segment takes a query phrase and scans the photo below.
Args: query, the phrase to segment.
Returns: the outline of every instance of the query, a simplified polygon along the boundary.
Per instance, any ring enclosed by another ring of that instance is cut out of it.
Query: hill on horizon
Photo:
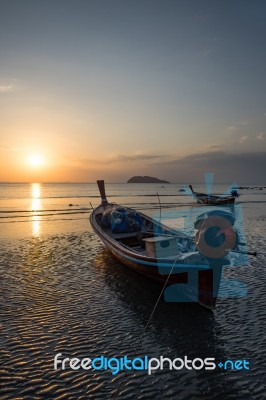
[[[170,183],[170,182],[165,180],[161,180],[155,177],[145,176],[133,176],[126,182],[129,183]]]

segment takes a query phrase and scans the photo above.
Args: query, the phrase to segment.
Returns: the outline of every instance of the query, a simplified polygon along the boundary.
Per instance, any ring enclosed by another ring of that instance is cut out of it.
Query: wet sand
[[[128,270],[111,257],[89,226],[87,215],[81,215],[76,219],[53,221],[42,221],[41,234],[32,235],[32,222],[15,222],[9,230],[9,234],[1,236],[0,264],[1,322],[0,340],[1,346],[0,399],[104,399],[112,397],[124,399],[205,399],[223,400],[264,399],[266,388],[263,366],[266,355],[265,342],[265,309],[266,287],[265,262],[266,214],[263,208],[252,209],[248,206],[245,211],[246,233],[250,248],[262,252],[256,259],[252,258],[250,266],[225,269],[225,276],[240,279],[248,285],[248,297],[236,299],[219,299],[215,311],[210,312],[194,304],[172,304],[161,301],[145,335],[142,337],[145,326],[162,287]],[[173,359],[177,357],[213,357],[217,360],[234,359],[248,359],[252,368],[248,371],[224,371],[217,369],[213,371],[159,370],[149,376],[146,371],[126,371],[113,376],[110,370],[92,371],[54,370],[53,360],[56,353],[61,353],[66,357],[95,357],[100,356],[157,357],[161,355]]]

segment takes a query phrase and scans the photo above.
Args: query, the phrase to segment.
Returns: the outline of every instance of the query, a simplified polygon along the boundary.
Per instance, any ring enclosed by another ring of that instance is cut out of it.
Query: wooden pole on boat
[[[97,183],[99,190],[101,198],[101,204],[104,206],[108,205],[108,203],[105,192],[105,185],[104,180],[97,180]]]
[[[192,187],[192,185],[189,185],[189,187],[192,193],[194,194],[195,193]]]
[[[158,193],[157,191],[158,202],[159,200],[160,214],[160,222],[161,220],[161,205],[160,198]]]

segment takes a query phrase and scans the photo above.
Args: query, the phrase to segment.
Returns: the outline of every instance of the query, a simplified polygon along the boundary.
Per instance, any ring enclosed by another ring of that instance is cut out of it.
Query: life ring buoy
[[[212,215],[201,221],[200,222],[197,227],[198,228],[195,239],[196,246],[199,252],[203,255],[209,258],[216,259],[225,257],[231,249],[235,248],[237,240],[237,234],[234,228],[229,220],[225,217]]]

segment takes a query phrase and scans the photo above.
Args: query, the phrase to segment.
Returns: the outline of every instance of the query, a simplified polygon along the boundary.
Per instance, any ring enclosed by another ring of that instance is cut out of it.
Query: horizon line
[[[38,181],[0,181],[0,184],[96,184],[97,180],[95,181],[42,181],[44,182]],[[152,182],[146,183],[142,182],[138,183],[129,183],[125,181],[113,182],[104,180],[106,184],[130,184],[128,185],[140,184],[147,185],[145,184],[151,185],[155,184],[160,185],[171,185],[175,184],[182,185],[188,185],[188,183],[182,182],[172,182],[164,183],[156,182],[150,183]],[[253,186],[262,186],[266,187],[266,183],[256,183],[251,185],[250,183],[242,183],[240,184],[236,183],[237,186],[246,186],[244,185]],[[193,181],[195,182],[190,182],[190,184],[205,184],[203,181],[199,182],[198,180],[197,182]],[[221,184],[228,185],[228,183],[222,182],[217,182],[214,184]]]

